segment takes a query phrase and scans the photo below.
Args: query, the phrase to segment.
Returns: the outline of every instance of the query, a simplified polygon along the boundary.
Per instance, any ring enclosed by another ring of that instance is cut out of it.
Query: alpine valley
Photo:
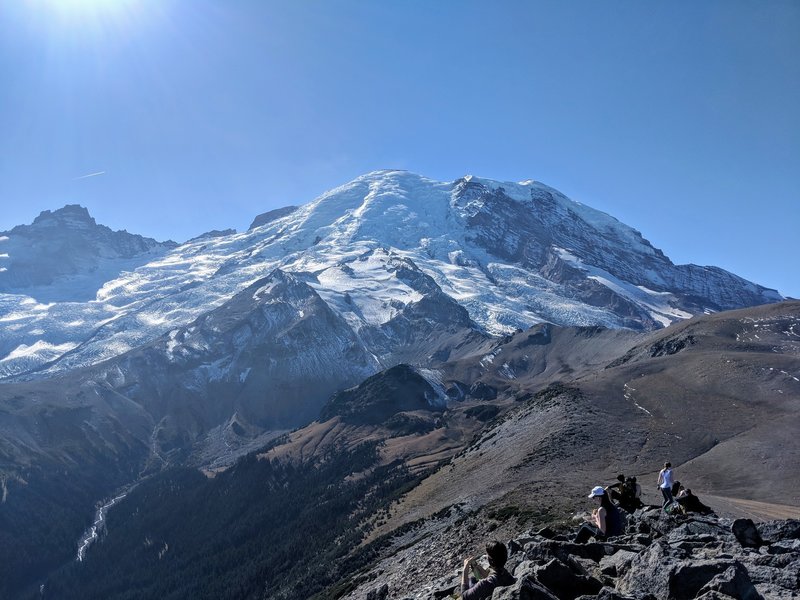
[[[800,441],[800,303],[716,267],[674,264],[639,232],[538,182],[506,183],[469,176],[442,183],[400,170],[366,174],[299,207],[290,206],[256,216],[247,232],[213,231],[178,245],[99,226],[84,207],[69,205],[0,234],[0,598],[242,598],[435,597],[418,582],[448,574],[489,536],[515,537],[523,527],[557,526],[585,507],[585,491],[623,471],[649,483],[665,459],[724,515],[762,518],[800,516]]]

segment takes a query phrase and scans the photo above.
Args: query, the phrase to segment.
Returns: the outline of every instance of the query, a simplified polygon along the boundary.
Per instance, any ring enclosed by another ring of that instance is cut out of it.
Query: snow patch
[[[508,379],[512,380],[517,378],[517,377],[512,367],[508,363],[504,363],[499,371],[499,373]]]
[[[435,394],[435,398],[427,398],[432,407],[439,408],[446,406],[447,395],[443,381],[443,375],[441,371],[430,369],[420,368],[416,371],[433,387]]]
[[[30,345],[23,344],[19,345],[1,360],[0,363],[8,362],[22,358],[43,358],[50,360],[71,350],[78,345],[75,343],[51,344],[43,340],[39,340]]]

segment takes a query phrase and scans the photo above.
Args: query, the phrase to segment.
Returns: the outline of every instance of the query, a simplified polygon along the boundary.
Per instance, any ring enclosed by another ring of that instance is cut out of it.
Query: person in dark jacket
[[[683,489],[676,498],[676,500],[683,508],[685,512],[694,512],[706,515],[713,513],[713,510],[708,506],[702,503],[698,497],[692,493],[691,489]]]
[[[598,506],[592,513],[592,523],[584,523],[579,530],[575,539],[575,543],[586,543],[592,536],[602,541],[608,537],[620,535],[624,532],[624,519],[618,508],[611,502],[609,496],[602,486],[595,486],[588,497],[595,500]]]
[[[641,488],[636,481],[636,477],[628,477],[623,484],[620,499],[618,503],[619,507],[632,514],[635,510],[644,506],[640,499]]]
[[[464,561],[461,582],[461,600],[484,600],[492,596],[495,588],[511,585],[517,581],[505,568],[508,554],[506,546],[502,542],[493,541],[487,544],[486,551],[490,567],[488,571],[479,564],[476,557],[469,558]],[[471,581],[470,572],[476,575],[477,582]]]
[[[619,474],[615,483],[605,486],[605,490],[609,495],[612,501],[619,503],[622,499],[623,489],[625,478],[624,474]]]

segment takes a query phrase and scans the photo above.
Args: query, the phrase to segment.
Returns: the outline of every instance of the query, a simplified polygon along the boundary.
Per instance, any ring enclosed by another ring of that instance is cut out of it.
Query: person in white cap
[[[595,500],[597,507],[592,513],[592,523],[583,523],[575,538],[575,543],[585,543],[592,537],[601,540],[614,536],[622,534],[624,529],[623,518],[618,509],[610,500],[609,496],[602,486],[595,486],[588,497]]]

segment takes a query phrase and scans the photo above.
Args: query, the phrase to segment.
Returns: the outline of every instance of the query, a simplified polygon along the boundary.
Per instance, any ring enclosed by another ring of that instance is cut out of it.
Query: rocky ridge
[[[629,515],[626,533],[603,541],[575,544],[570,533],[557,534],[549,528],[519,534],[506,541],[510,559],[505,567],[518,579],[514,585],[494,590],[493,600],[657,600],[663,599],[746,600],[797,598],[800,591],[800,520],[770,521],[755,524],[749,519],[731,519],[697,515],[668,515],[657,507],[647,507]],[[385,560],[380,569],[361,576],[366,580],[345,598],[437,600],[454,597],[459,593],[460,570],[438,577],[423,569],[412,578],[404,576],[410,566],[402,549],[393,559],[403,567],[394,569]],[[454,528],[452,536],[463,532]]]
[[[30,225],[20,225],[0,234],[0,293],[25,294],[43,302],[64,301],[85,301],[94,299],[96,290],[106,281],[118,277],[123,270],[130,270],[156,259],[178,245],[174,242],[161,242],[122,230],[114,231],[103,225],[98,225],[87,209],[78,205],[67,205],[55,211],[44,210]]]

